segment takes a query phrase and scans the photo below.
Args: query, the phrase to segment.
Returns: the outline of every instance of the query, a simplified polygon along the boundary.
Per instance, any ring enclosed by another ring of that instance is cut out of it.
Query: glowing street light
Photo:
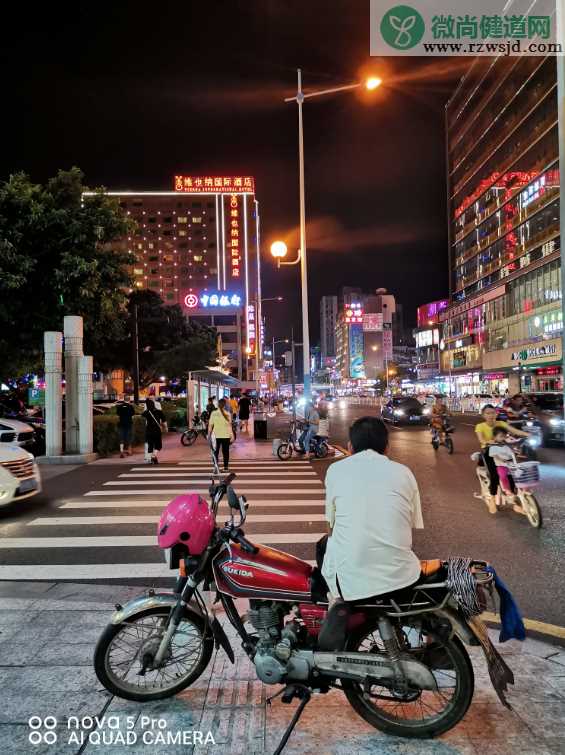
[[[378,77],[369,77],[366,82],[365,84],[366,88],[370,91],[372,91],[379,87],[382,83],[382,79]]]
[[[273,242],[271,246],[271,253],[274,258],[282,258],[286,257],[288,251],[286,243],[283,241],[278,240]]]

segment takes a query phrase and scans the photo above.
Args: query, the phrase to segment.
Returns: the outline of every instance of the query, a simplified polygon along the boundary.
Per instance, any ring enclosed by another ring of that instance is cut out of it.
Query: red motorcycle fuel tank
[[[216,584],[219,591],[237,598],[270,599],[284,601],[311,602],[311,580],[312,566],[293,556],[269,547],[261,545],[256,555],[246,553],[236,544],[230,544],[215,557],[213,563],[213,571]]]

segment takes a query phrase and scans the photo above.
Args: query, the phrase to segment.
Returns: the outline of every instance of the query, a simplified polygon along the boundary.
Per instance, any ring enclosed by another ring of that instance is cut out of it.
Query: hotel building
[[[216,327],[221,337],[222,353],[232,374],[241,380],[255,380],[256,350],[260,348],[257,324],[261,322],[261,282],[258,202],[255,198],[254,178],[247,176],[194,176],[176,175],[170,191],[109,191],[109,195],[117,198],[122,208],[137,223],[137,230],[130,236],[119,241],[121,249],[131,255],[134,285],[137,290],[150,290],[160,295],[165,304],[179,304],[187,317]]]

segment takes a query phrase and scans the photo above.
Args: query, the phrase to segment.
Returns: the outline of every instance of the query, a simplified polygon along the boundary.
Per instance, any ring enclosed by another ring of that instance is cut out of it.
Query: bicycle
[[[195,443],[199,435],[202,435],[202,437],[207,438],[207,416],[203,411],[202,415],[195,414],[192,422],[193,426],[181,434],[181,442],[183,446],[190,446]]]

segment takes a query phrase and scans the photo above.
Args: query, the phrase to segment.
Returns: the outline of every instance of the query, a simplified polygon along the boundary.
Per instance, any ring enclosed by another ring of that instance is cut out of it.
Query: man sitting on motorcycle
[[[475,427],[475,431],[481,447],[481,463],[486,465],[490,480],[489,490],[490,496],[488,503],[489,513],[497,513],[496,499],[499,483],[499,478],[494,460],[488,453],[489,448],[494,442],[494,428],[497,426],[505,429],[508,433],[517,437],[528,437],[529,434],[520,430],[501,420],[497,421],[497,412],[494,406],[487,404],[482,411],[483,422],[478,423]]]
[[[441,443],[445,442],[445,430],[449,423],[449,417],[448,410],[441,396],[437,396],[432,408],[431,423],[431,427],[438,435]]]
[[[357,420],[351,425],[349,447],[352,455],[332,465],[326,474],[326,517],[329,535],[322,570],[332,597],[350,601],[377,596],[404,588],[417,582],[421,575],[420,561],[412,549],[412,528],[424,528],[418,486],[414,476],[408,467],[390,460],[386,454],[388,443],[388,431],[382,420],[368,416]]]

